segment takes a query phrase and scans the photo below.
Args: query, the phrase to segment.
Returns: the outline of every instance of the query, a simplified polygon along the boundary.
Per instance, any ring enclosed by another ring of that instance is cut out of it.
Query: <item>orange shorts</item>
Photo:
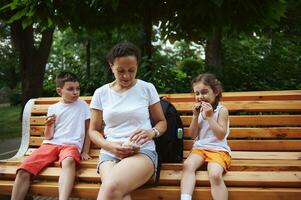
[[[231,157],[228,152],[222,151],[207,150],[201,149],[192,149],[191,153],[196,154],[202,156],[205,162],[215,162],[221,165],[224,169],[226,172],[229,168],[231,163]]]
[[[80,161],[80,154],[77,147],[74,145],[64,145],[46,144],[42,144],[38,149],[33,152],[30,156],[26,158],[18,168],[17,171],[18,173],[18,170],[23,169],[32,174],[35,176],[42,170],[46,167],[48,166],[55,161],[59,161],[60,165],[63,160],[68,157],[72,157],[75,161],[77,166],[79,165]]]

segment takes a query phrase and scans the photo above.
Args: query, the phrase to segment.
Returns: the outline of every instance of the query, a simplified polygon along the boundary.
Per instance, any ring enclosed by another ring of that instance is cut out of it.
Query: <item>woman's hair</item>
[[[139,64],[141,60],[141,53],[138,47],[131,43],[127,42],[122,42],[124,43],[119,43],[112,47],[108,53],[107,56],[107,60],[109,65],[111,65],[113,64],[115,59],[121,57],[131,56],[135,56],[137,60],[137,64]]]
[[[222,92],[223,90],[221,82],[217,79],[215,75],[210,73],[204,73],[199,75],[192,80],[192,86],[193,86],[198,83],[201,82],[205,85],[211,87],[211,88],[215,94],[217,94],[214,105],[215,104],[218,104],[222,96]]]
[[[67,82],[79,82],[79,80],[77,76],[73,73],[65,71],[63,71],[57,74],[55,82],[56,82],[56,87],[63,88],[66,81]]]

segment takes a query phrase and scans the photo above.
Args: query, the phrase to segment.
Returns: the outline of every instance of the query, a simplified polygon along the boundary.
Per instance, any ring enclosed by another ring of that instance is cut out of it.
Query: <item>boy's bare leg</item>
[[[73,158],[72,157],[68,157],[64,159],[61,164],[62,168],[61,174],[59,180],[59,199],[62,200],[68,200],[71,194],[74,183],[76,169],[75,168],[75,162]]]
[[[24,170],[20,169],[17,174],[16,177],[13,187],[11,199],[14,200],[21,200],[25,198],[29,188],[30,184],[31,174],[28,172]]]
[[[199,155],[195,154],[190,154],[186,160],[184,162],[182,175],[181,182],[181,194],[183,194],[192,195],[194,190],[196,180],[196,176],[195,174],[197,169],[204,163],[204,159]]]
[[[228,198],[228,191],[225,184],[222,175],[223,177],[223,172],[224,170],[222,166],[217,163],[213,162],[209,162],[208,165],[208,173],[209,179],[211,186],[211,192],[213,199],[218,200],[227,200]]]

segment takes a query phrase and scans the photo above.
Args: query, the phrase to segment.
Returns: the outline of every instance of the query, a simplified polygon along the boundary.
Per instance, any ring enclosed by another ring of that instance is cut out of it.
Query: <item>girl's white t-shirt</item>
[[[59,102],[49,106],[47,116],[54,114],[56,115],[56,118],[53,138],[50,140],[44,140],[43,143],[47,143],[59,145],[76,145],[80,153],[84,144],[85,136],[85,120],[90,119],[90,110],[88,104],[84,101],[79,99],[74,102],[66,104],[67,103]]]
[[[209,124],[207,120],[203,118],[202,114],[200,113],[198,120],[199,123],[201,127],[198,137],[195,140],[193,147],[195,148],[199,148],[203,149],[221,151],[225,151],[231,154],[231,150],[227,143],[227,138],[229,134],[229,121],[228,121],[226,134],[224,138],[221,140],[216,137],[211,129],[210,130]],[[216,121],[218,120],[219,114],[222,108],[222,104],[218,104],[217,108],[214,111],[213,116]]]
[[[109,84],[104,85],[96,90],[93,96],[90,104],[90,108],[100,110],[102,110],[103,114],[104,125],[104,132],[105,138],[109,141],[114,142],[118,142],[123,143],[127,141],[129,137],[140,130],[146,130],[152,128],[150,120],[149,106],[160,101],[159,96],[153,84],[138,79],[135,85],[126,91],[120,93],[113,90]],[[146,149],[150,150],[155,151],[155,145],[153,139],[141,145],[140,149]],[[101,153],[107,154],[113,156],[115,156],[107,151],[101,148]]]

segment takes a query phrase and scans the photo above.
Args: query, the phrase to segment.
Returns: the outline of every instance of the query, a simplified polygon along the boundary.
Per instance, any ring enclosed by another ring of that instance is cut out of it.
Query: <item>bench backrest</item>
[[[255,159],[268,159],[277,156],[281,159],[281,156],[286,157],[282,159],[288,159],[286,154],[281,155],[281,152],[288,151],[296,152],[301,150],[301,90],[291,90],[289,91],[241,92],[223,92],[222,103],[230,110],[230,134],[228,138],[228,142],[233,152],[233,158],[246,158],[251,159],[255,156],[254,151],[265,151],[271,153]],[[44,122],[48,106],[60,100],[58,97],[36,98],[30,111],[29,130],[29,150],[25,151],[29,154],[31,150],[38,147],[43,142]],[[162,94],[162,96],[166,96],[175,106],[180,113],[185,127],[184,132],[185,137],[184,146],[184,157],[186,157],[193,144],[193,140],[189,136],[188,129],[191,119],[191,109],[194,102],[193,94],[188,93],[184,94]],[[90,154],[93,156],[98,156],[98,149],[92,144]],[[292,159],[298,159],[301,153],[291,154]],[[90,103],[92,97],[80,97]]]

